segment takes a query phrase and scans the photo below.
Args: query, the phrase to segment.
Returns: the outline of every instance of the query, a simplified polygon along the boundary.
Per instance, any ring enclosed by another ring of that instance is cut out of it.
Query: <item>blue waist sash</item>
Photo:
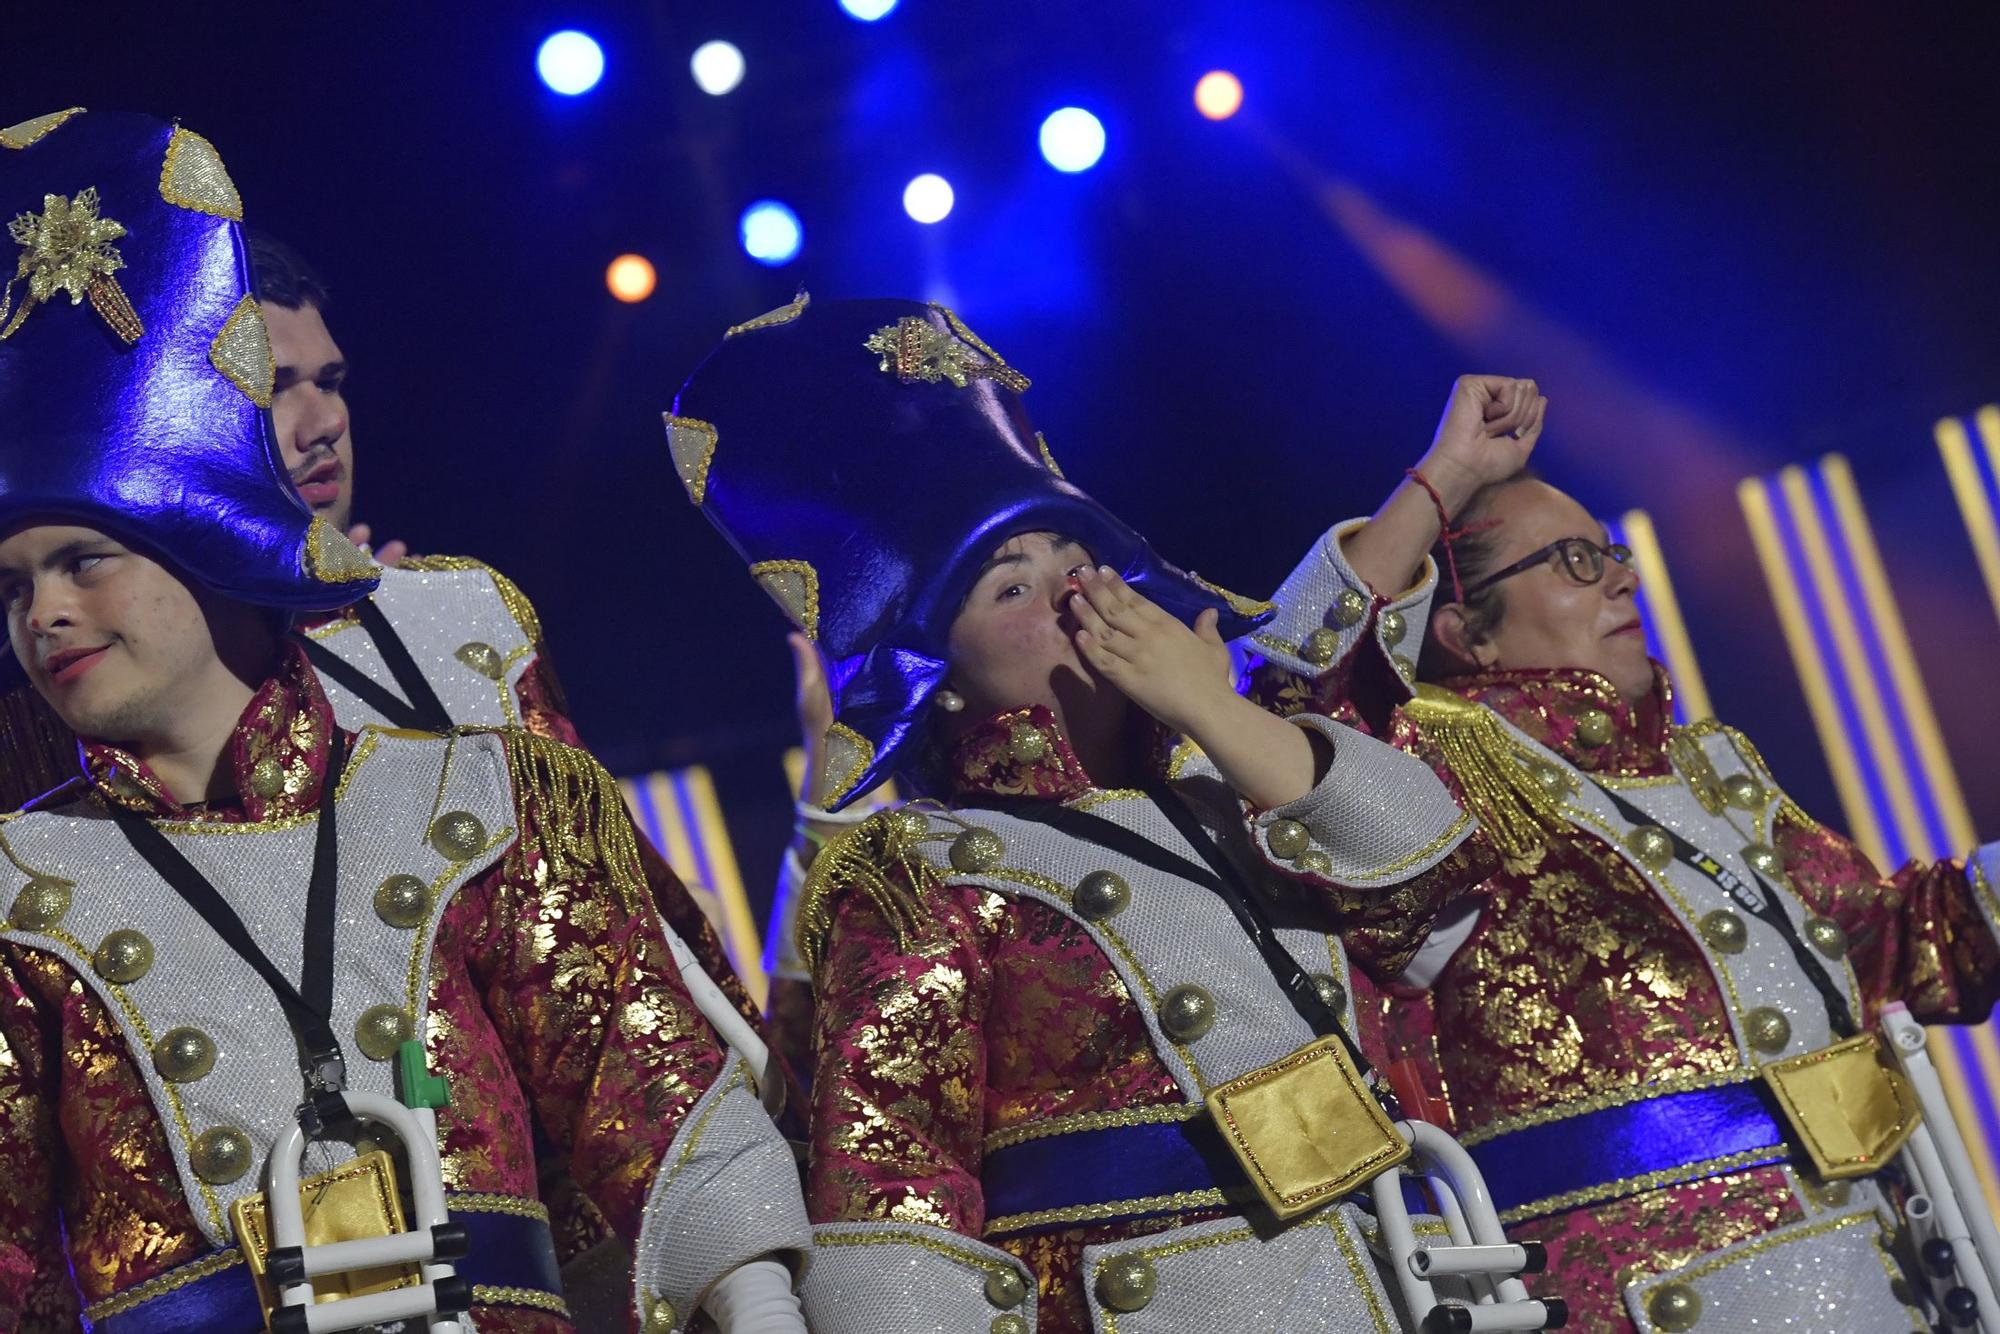
[[[1761,1080],[1746,1080],[1717,1086],[1673,1092],[1514,1130],[1468,1147],[1505,1222],[1513,1222],[1731,1171],[1786,1161],[1792,1157],[1784,1123]]]
[[[137,1303],[85,1323],[91,1334],[255,1334],[266,1326],[252,1274],[235,1247],[218,1251],[139,1285],[156,1293]],[[543,1218],[453,1208],[451,1218],[466,1227],[470,1244],[466,1258],[456,1263],[456,1272],[475,1288],[475,1305],[510,1304],[562,1312],[562,1290],[551,1230]],[[99,1306],[118,1303],[115,1296]]]
[[[1220,1209],[1240,1210],[1257,1202],[1259,1196],[1205,1114],[1185,1120],[1066,1131],[1014,1143],[987,1152],[981,1168],[989,1238],[1054,1229]],[[1405,1198],[1412,1212],[1435,1212],[1406,1179]],[[1365,1192],[1355,1201],[1368,1204]]]

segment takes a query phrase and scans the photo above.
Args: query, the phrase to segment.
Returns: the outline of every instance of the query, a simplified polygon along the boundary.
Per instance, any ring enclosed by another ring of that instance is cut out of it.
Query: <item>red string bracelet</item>
[[[1457,528],[1453,527],[1445,505],[1439,493],[1417,468],[1406,469],[1405,476],[1418,484],[1429,496],[1436,510],[1440,523],[1440,536],[1444,546],[1447,567],[1454,594],[1454,601],[1463,602],[1464,595],[1455,560],[1454,545],[1455,541],[1466,536],[1493,527],[1497,521],[1489,521]]]

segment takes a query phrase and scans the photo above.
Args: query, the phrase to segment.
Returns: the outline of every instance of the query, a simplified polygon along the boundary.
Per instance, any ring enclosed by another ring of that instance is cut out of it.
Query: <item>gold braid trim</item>
[[[499,571],[479,560],[467,557],[434,555],[404,558],[395,568],[418,572],[482,571],[491,578],[503,603],[530,642],[540,652],[543,645],[543,633],[538,614],[530,601],[512,581]]]
[[[905,948],[927,915],[922,901],[924,894],[943,885],[943,875],[922,856],[918,846],[925,834],[917,822],[895,811],[883,811],[866,819],[829,841],[813,860],[804,884],[798,918],[796,943],[801,960],[816,975],[833,923],[834,902],[840,894],[855,889],[868,895],[895,932],[899,948]]]
[[[1464,793],[1470,809],[1504,857],[1512,864],[1530,859],[1556,835],[1570,827],[1557,796],[1544,788],[1522,762],[1526,757],[1497,714],[1450,691],[1421,682],[1405,710],[1440,751]]]
[[[615,778],[589,753],[538,735],[518,730],[497,730],[504,742],[518,812],[525,814],[531,805],[533,818],[522,822],[525,832],[509,856],[525,859],[540,850],[559,870],[566,867],[599,867],[628,913],[651,903],[635,832]]]

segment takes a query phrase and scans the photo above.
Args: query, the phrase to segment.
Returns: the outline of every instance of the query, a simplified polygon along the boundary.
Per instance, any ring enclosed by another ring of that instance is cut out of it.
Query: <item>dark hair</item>
[[[1502,537],[1497,527],[1480,526],[1497,493],[1522,482],[1541,480],[1532,468],[1523,468],[1507,477],[1481,486],[1452,518],[1453,528],[1473,530],[1453,539],[1448,554],[1442,535],[1430,554],[1440,577],[1433,603],[1433,613],[1418,660],[1417,677],[1435,681],[1458,672],[1449,652],[1439,643],[1431,627],[1436,625],[1435,610],[1453,600],[1449,571],[1454,560],[1461,585],[1473,585],[1496,567]],[[1467,598],[1461,605],[1467,637],[1481,637],[1497,630],[1504,614],[1504,585],[1494,585]]]
[[[246,236],[247,247],[254,272],[259,300],[295,311],[309,305],[323,311],[328,308],[329,297],[325,284],[316,271],[290,246],[261,233],[249,232]]]

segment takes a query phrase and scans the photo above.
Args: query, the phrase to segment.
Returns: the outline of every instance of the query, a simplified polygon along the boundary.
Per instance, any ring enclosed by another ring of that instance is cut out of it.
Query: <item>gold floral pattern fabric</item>
[[[653,912],[619,888],[597,850],[607,843],[596,821],[625,818],[621,808],[544,809],[531,792],[516,792],[519,839],[499,863],[458,890],[443,914],[434,943],[423,1037],[433,1067],[451,1082],[452,1113],[439,1121],[448,1190],[537,1196],[536,1128],[594,1207],[628,1241],[636,1239],[647,1192],[688,1108],[723,1068],[724,1056],[681,982]],[[0,948],[0,1282],[0,1306],[20,1308],[22,1330],[74,1329],[78,1310],[197,1256],[207,1249],[180,1188],[164,1131],[124,1039],[93,993],[57,957],[8,942]],[[332,712],[302,656],[294,651],[245,712],[230,747],[230,762],[240,777],[274,757],[287,774],[324,772]],[[232,823],[315,807],[317,782],[192,807],[173,803],[143,766],[112,748],[89,746],[90,801],[118,800],[157,815]],[[560,1316],[515,1307],[477,1306],[480,1328],[549,1334],[570,1328]]]
[[[1589,830],[1570,825],[1484,881],[1480,923],[1426,992],[1388,984],[1386,997],[1366,997],[1364,1025],[1403,1092],[1461,1135],[1517,1115],[1612,1091],[1736,1069],[1740,1064],[1727,1003],[1702,946],[1626,859]],[[2000,994],[2000,946],[1978,912],[1964,869],[1956,863],[1912,864],[1886,877],[1849,841],[1786,803],[1781,807],[1773,840],[1791,886],[1812,912],[1842,926],[1870,1025],[1886,1002],[1903,999],[1926,1022],[1979,1022]],[[1620,1285],[1802,1217],[1781,1169],[1760,1169],[1659,1190],[1522,1224],[1519,1234],[1549,1243],[1550,1266],[1533,1286],[1571,1302],[1573,1328],[1630,1331]],[[1643,700],[1626,702],[1602,677],[1582,671],[1492,672],[1444,682],[1456,695],[1483,706],[1585,772],[1617,779],[1676,779],[1670,686],[1657,669],[1654,690]],[[1464,800],[1459,776],[1405,706],[1410,691],[1351,665],[1316,681],[1264,664],[1253,673],[1253,694],[1275,710],[1328,712],[1423,757]]]

